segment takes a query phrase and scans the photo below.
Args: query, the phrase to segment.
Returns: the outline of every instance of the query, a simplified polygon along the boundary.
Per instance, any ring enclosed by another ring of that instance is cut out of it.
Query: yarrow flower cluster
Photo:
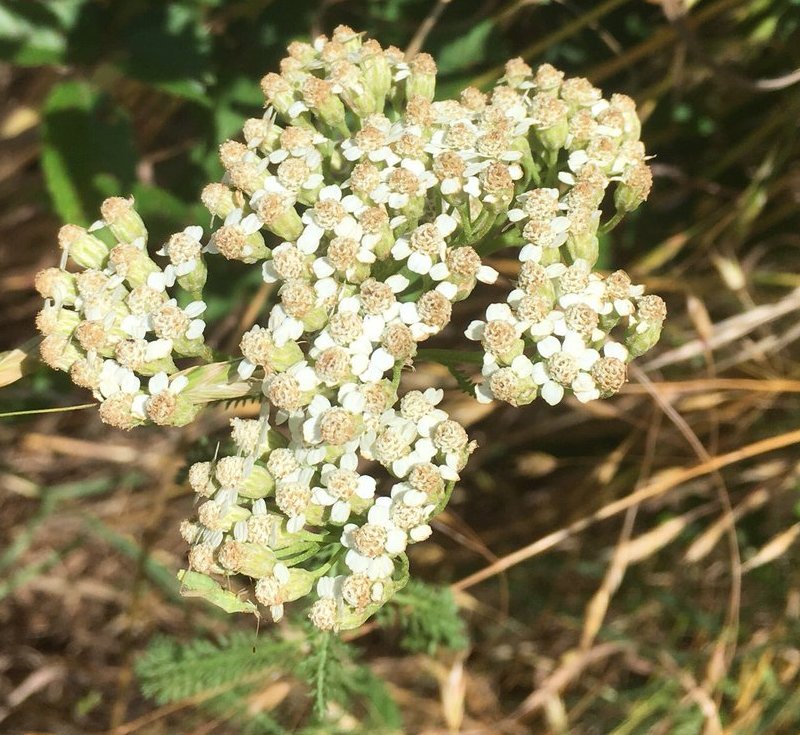
[[[205,188],[200,198],[213,217],[210,233],[194,225],[172,236],[156,253],[167,260],[162,267],[147,254],[147,231],[131,200],[112,198],[103,203],[100,220],[86,230],[69,224],[60,231],[63,265],[40,272],[36,284],[46,302],[38,318],[44,360],[95,393],[103,421],[125,430],[144,423],[179,426],[191,422],[206,402],[249,395],[262,402],[258,419],[232,419],[229,450],[190,467],[189,484],[200,500],[195,517],[182,525],[194,588],[215,602],[229,595],[213,578],[242,575],[251,579],[252,598],[278,621],[286,603],[309,597],[309,618],[321,630],[358,627],[408,581],[407,546],[428,537],[474,447],[464,428],[441,408],[442,390],[400,391],[401,370],[412,365],[420,344],[449,325],[454,304],[467,298],[479,283],[494,284],[499,274],[482,259],[501,248],[515,248],[521,265],[512,290],[465,330],[483,348],[483,382],[475,388],[478,400],[524,405],[539,397],[554,405],[569,393],[582,402],[615,394],[626,381],[626,363],[656,344],[666,312],[662,299],[644,294],[622,270],[606,276],[595,271],[601,235],[647,198],[651,182],[633,101],[619,94],[607,100],[585,79],[569,79],[546,63],[534,71],[519,59],[509,62],[504,76],[489,94],[467,87],[456,100],[434,101],[436,65],[427,53],[408,58],[341,25],[330,38],[291,44],[279,71],[261,79],[266,112],[244,123],[242,141],[227,140],[219,149],[226,176]],[[240,358],[216,363],[204,339],[202,291],[210,255],[254,266],[275,292],[269,313],[240,337]],[[603,221],[609,187],[616,212]],[[79,270],[67,271],[67,256]]]

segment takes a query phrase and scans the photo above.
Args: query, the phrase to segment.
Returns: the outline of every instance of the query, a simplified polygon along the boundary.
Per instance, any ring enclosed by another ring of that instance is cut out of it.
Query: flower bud
[[[263,154],[268,155],[272,152],[277,149],[283,129],[272,121],[268,116],[263,118],[252,118],[247,120],[243,127],[243,131],[244,137],[249,147],[258,149]]]
[[[46,336],[57,334],[67,338],[71,335],[80,322],[80,316],[76,312],[47,303],[38,313],[36,319],[36,326],[40,333]]]
[[[552,96],[540,93],[534,97],[531,109],[531,115],[536,132],[543,147],[549,151],[557,151],[565,145],[569,130],[568,117],[568,108],[562,101]]]
[[[636,316],[631,318],[631,322],[625,334],[625,345],[629,350],[630,359],[637,357],[648,351],[658,342],[666,315],[666,305],[660,297],[653,295],[640,297],[637,303]]]
[[[84,268],[103,269],[108,257],[109,248],[104,242],[77,225],[68,224],[61,227],[58,234],[59,247],[70,255],[73,261]]]
[[[575,233],[570,233],[566,243],[568,251],[574,261],[580,259],[584,260],[593,265],[596,263],[599,257],[599,240],[595,233],[587,230],[586,231]]]
[[[36,289],[43,298],[52,300],[58,305],[73,305],[78,295],[75,276],[71,273],[58,268],[51,267],[41,270],[35,275],[34,284]]]
[[[256,605],[248,600],[242,599],[234,592],[224,588],[215,580],[205,574],[196,571],[182,570],[176,575],[181,582],[181,595],[185,597],[199,597],[229,613],[241,612],[255,614],[257,610]]]
[[[291,86],[281,75],[274,73],[269,73],[261,79],[261,89],[268,103],[284,116],[288,115],[289,108],[295,103],[294,92]]]
[[[227,362],[215,362],[188,368],[181,373],[189,379],[187,385],[182,392],[196,404],[240,397],[246,395],[251,391],[250,384],[239,377],[235,363]]]
[[[52,334],[45,337],[40,344],[39,348],[42,361],[50,367],[57,370],[68,371],[74,362],[83,357],[81,351],[77,349],[67,337],[59,334]]]
[[[623,175],[614,192],[614,200],[617,211],[624,212],[629,212],[634,210],[648,198],[652,185],[652,173],[650,167],[643,161],[628,168]]]
[[[211,238],[211,242],[220,254],[228,260],[236,260],[248,263],[254,263],[267,257],[270,253],[264,242],[263,237],[259,231],[248,232],[240,224],[231,224],[220,227]]]
[[[331,128],[340,132],[346,136],[350,134],[345,122],[345,107],[341,100],[332,90],[332,83],[310,75],[304,82],[302,90],[304,100],[315,115]]]
[[[173,426],[178,427],[187,425],[193,421],[201,409],[201,406],[195,404],[191,401],[190,397],[183,393],[176,394],[167,389],[153,395],[146,401],[145,410],[147,418],[155,424],[162,426]]]
[[[302,234],[304,226],[291,200],[279,194],[268,194],[260,198],[256,207],[257,215],[267,229],[283,240],[294,241]]]
[[[219,183],[211,183],[205,187],[201,193],[201,200],[203,204],[209,211],[214,216],[224,219],[241,204],[235,200],[236,195],[233,191],[223,184]]]
[[[409,63],[410,73],[406,81],[405,91],[407,100],[417,95],[430,101],[434,99],[437,68],[432,56],[426,53],[418,53]]]
[[[391,89],[392,81],[392,71],[387,59],[379,44],[373,41],[367,41],[363,47],[360,63],[363,75],[364,85],[373,98],[376,110],[383,109],[385,99]]]
[[[101,214],[106,224],[120,243],[132,243],[140,239],[146,241],[148,232],[141,218],[134,208],[134,198],[127,199],[120,197],[112,197],[105,200],[101,205]]]
[[[156,273],[161,273],[161,269],[148,255],[144,249],[144,243],[141,239],[138,244],[123,242],[115,246],[109,253],[109,264],[113,266],[117,274],[121,276],[134,287],[144,285],[147,281],[149,275]]]
[[[272,574],[276,561],[275,554],[273,550],[263,545],[249,542],[241,542],[234,539],[228,539],[220,549],[218,557],[220,565],[230,572],[246,575],[256,579],[267,577]]]

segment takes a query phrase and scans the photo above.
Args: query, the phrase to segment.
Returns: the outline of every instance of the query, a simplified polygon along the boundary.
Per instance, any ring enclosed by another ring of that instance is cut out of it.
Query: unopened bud
[[[623,175],[622,179],[618,184],[614,193],[614,202],[618,211],[629,212],[634,210],[648,198],[652,185],[652,173],[650,167],[643,161],[628,168]]]
[[[141,218],[134,208],[134,198],[127,199],[120,197],[112,197],[105,200],[101,205],[101,214],[105,222],[118,241],[122,243],[132,243],[140,239],[147,241],[147,230]]]
[[[418,96],[433,101],[435,90],[437,68],[433,58],[430,54],[424,53],[419,53],[409,62],[410,74],[406,81],[406,98],[409,99],[415,96]]]
[[[109,248],[104,242],[77,225],[67,224],[60,228],[58,235],[58,242],[61,249],[68,252],[73,261],[84,268],[99,269],[103,268],[108,258]]]

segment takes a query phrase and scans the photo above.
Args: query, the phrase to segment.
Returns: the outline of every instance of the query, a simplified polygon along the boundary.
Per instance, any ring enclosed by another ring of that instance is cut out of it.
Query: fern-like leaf
[[[430,585],[412,580],[401,593],[397,594],[391,604],[384,607],[378,614],[378,621],[382,626],[389,627],[400,626],[404,633],[401,644],[406,649],[413,652],[426,652],[433,655],[440,646],[455,650],[465,649],[468,644],[465,626],[451,592],[447,587]]]

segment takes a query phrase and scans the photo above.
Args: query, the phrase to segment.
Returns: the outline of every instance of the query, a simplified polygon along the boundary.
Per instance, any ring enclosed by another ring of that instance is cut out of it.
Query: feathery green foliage
[[[379,611],[378,620],[383,627],[399,626],[404,633],[400,643],[407,651],[434,654],[440,647],[456,650],[467,648],[468,642],[464,621],[460,616],[455,600],[449,588],[427,584],[412,579],[402,592],[397,594],[391,604]]]
[[[368,667],[353,660],[355,648],[343,642],[334,634],[324,633],[302,623],[296,629],[304,634],[282,638],[276,633],[254,637],[252,633],[236,632],[217,642],[199,638],[185,642],[169,637],[156,637],[136,664],[136,671],[142,692],[162,705],[191,697],[202,712],[235,720],[242,733],[278,733],[286,731],[270,714],[253,711],[247,704],[247,699],[262,687],[278,678],[292,678],[306,683],[312,704],[311,728],[322,727],[319,732],[332,733],[331,704],[335,704],[338,712],[353,712],[364,724],[367,733],[395,731],[401,724],[399,713],[384,684]]]
[[[296,643],[269,636],[254,637],[252,632],[236,631],[217,643],[200,638],[184,643],[173,638],[157,637],[136,664],[136,672],[144,694],[162,704],[222,688],[238,686],[265,677],[271,669],[299,659],[300,652]]]

